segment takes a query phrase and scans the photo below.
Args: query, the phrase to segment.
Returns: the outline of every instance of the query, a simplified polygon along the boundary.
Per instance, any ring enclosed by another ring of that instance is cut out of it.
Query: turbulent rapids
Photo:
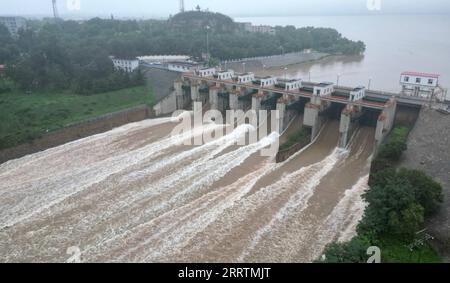
[[[310,262],[319,257],[326,244],[334,240],[346,241],[354,235],[356,226],[364,211],[365,205],[361,198],[367,186],[370,161],[373,149],[374,129],[361,127],[354,135],[348,149],[337,149],[339,121],[329,121],[314,142],[283,163],[275,164],[273,158],[261,156],[260,151],[272,144],[278,135],[272,134],[256,143],[237,147],[236,142],[247,132],[245,126],[238,127],[230,134],[201,146],[189,146],[179,143],[224,125],[207,124],[180,135],[172,136],[171,132],[178,123],[168,117],[134,123],[100,134],[0,165],[0,262],[66,262],[70,256],[67,251],[71,247],[79,247],[81,262]]]

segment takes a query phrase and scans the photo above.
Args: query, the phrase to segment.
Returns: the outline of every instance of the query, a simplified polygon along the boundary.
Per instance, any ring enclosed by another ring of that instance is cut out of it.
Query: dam
[[[339,130],[340,134],[339,145],[342,149],[346,147],[360,120],[368,116],[374,116],[376,126],[375,141],[379,146],[392,128],[396,114],[397,100],[401,98],[402,102],[414,107],[420,107],[424,101],[412,100],[407,97],[399,97],[395,94],[367,90],[363,87],[350,88],[346,87],[340,87],[328,82],[316,83],[297,80],[278,79],[270,76],[257,78],[252,73],[236,74],[231,70],[218,72],[213,68],[206,74],[201,72],[197,73],[184,73],[181,79],[174,82],[173,105],[177,109],[187,109],[195,102],[209,103],[210,108],[222,112],[229,110],[259,111],[264,110],[276,110],[280,116],[279,131],[283,132],[298,112],[303,113],[303,125],[311,129],[311,139],[316,138],[327,116],[332,112],[336,112],[340,121]]]
[[[18,159],[0,165],[0,257],[2,262],[65,262],[69,260],[71,248],[79,249],[80,262],[311,262],[318,258],[327,244],[333,240],[346,241],[353,237],[366,205],[361,196],[367,188],[372,154],[393,125],[397,100],[367,96],[352,102],[337,88],[327,96],[314,95],[314,84],[302,83],[302,87],[288,90],[273,86],[260,86],[215,78],[186,74],[174,83],[175,104],[177,109],[189,109],[197,101],[219,111],[231,109],[261,109],[280,110],[280,133],[271,133],[253,143],[237,147],[236,142],[248,133],[249,125],[240,125],[218,139],[196,146],[183,143],[207,132],[230,127],[230,124],[206,123],[176,135],[171,133],[191,111],[178,116],[145,120]],[[295,120],[311,130],[311,143],[282,162],[276,163],[273,157],[260,155],[260,151],[274,143]]]

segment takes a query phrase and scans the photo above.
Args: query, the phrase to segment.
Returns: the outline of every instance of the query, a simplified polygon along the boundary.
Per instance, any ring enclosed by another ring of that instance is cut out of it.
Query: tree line
[[[60,22],[56,23],[41,21],[29,22],[29,28],[20,31],[18,37],[12,37],[4,26],[0,24],[0,37],[3,43],[0,48],[0,64],[6,64],[6,78],[15,83],[17,87],[25,91],[54,91],[69,90],[79,94],[90,94],[111,91],[144,84],[143,74],[139,71],[129,74],[119,70],[115,70],[112,61],[109,57],[111,54],[107,44],[95,39],[95,32],[90,32],[82,28],[83,24],[75,22]]]
[[[78,93],[86,94],[113,90],[142,83],[142,74],[132,76],[115,71],[109,56],[124,58],[132,58],[140,55],[161,54],[185,54],[200,59],[206,51],[206,33],[208,33],[211,53],[213,57],[221,60],[260,56],[276,55],[282,52],[294,52],[309,48],[328,53],[343,54],[359,54],[365,51],[365,43],[350,41],[333,29],[305,27],[306,28],[284,27],[276,27],[276,35],[246,32],[240,24],[236,23],[229,17],[216,13],[194,11],[179,14],[167,20],[113,20],[95,18],[87,21],[28,21],[28,29],[20,31],[18,38],[13,38],[4,26],[0,26],[0,64],[7,64],[7,76],[23,90],[61,89],[71,89]]]

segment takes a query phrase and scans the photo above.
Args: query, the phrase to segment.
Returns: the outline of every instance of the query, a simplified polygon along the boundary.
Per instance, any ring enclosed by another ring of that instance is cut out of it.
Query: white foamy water
[[[274,143],[278,136],[274,133],[256,143],[243,146],[234,145],[252,128],[248,125],[242,125],[226,136],[199,146],[183,146],[183,142],[207,132],[226,127],[225,125],[207,124],[175,136],[169,136],[179,119],[165,118],[134,123],[94,136],[6,163],[0,166],[0,256],[3,262],[64,262],[70,257],[65,253],[68,247],[79,246],[84,262],[107,262],[238,261],[298,261],[297,254],[306,246],[314,246],[319,252],[326,243],[334,239],[347,240],[353,235],[356,224],[365,209],[360,198],[366,181],[359,171],[350,176],[354,180],[347,192],[326,196],[331,201],[316,213],[313,208],[321,205],[315,198],[323,192],[327,177],[332,178],[340,168],[357,163],[366,156],[367,149],[360,146],[345,151],[322,145],[329,155],[315,160],[311,158],[312,145],[284,163],[274,165],[273,158],[260,156],[260,151]],[[303,155],[309,155],[310,164],[300,165],[293,171],[284,171],[285,166],[293,169]],[[254,184],[269,176],[274,176],[270,184],[261,188]],[[325,236],[321,238],[314,234],[318,229]]]
[[[320,182],[323,177],[333,168],[340,158],[346,154],[345,150],[336,149],[332,154],[320,162],[307,167],[302,168],[298,171],[286,176],[280,181],[270,186],[267,190],[273,190],[295,186],[296,191],[289,199],[286,203],[273,217],[270,222],[257,231],[250,244],[246,250],[241,255],[238,259],[241,263],[251,253],[266,234],[270,233],[278,223],[282,222],[289,216],[291,211],[299,207],[305,209],[309,199],[314,193],[314,189]]]
[[[78,170],[74,170],[62,175],[55,175],[49,176],[36,182],[29,182],[16,186],[0,186],[0,197],[8,202],[0,201],[0,205],[5,209],[0,212],[0,229],[7,226],[11,226],[32,216],[87,188],[93,184],[102,182],[109,176],[117,173],[150,157],[155,158],[164,150],[192,137],[203,133],[204,128],[199,128],[187,133],[165,139],[159,142],[148,145],[140,149],[116,156],[113,155],[108,159],[86,165]],[[210,125],[205,128],[221,127],[216,125]],[[41,174],[47,174],[44,170]]]
[[[362,198],[363,193],[368,189],[369,174],[360,178],[356,184],[349,190],[345,191],[344,196],[319,228],[321,232],[317,242],[314,253],[314,257],[318,258],[324,247],[333,240],[341,242],[350,241],[356,234],[356,228],[359,222],[362,218],[367,205]]]

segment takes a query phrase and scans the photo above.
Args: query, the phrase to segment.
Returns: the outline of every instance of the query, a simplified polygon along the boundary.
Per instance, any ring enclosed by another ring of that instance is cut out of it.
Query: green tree
[[[0,64],[2,64],[7,63],[11,61],[20,54],[17,46],[15,43],[13,38],[9,32],[9,30],[2,24],[0,24]]]
[[[396,227],[392,224],[391,217],[396,217],[402,222],[404,216],[401,212],[415,204],[415,200],[413,192],[413,188],[410,183],[402,179],[395,179],[393,180],[388,180],[387,184],[384,186],[377,185],[370,188],[370,190],[363,195],[364,198],[369,204],[366,210],[364,218],[357,230],[363,234],[367,232],[372,232],[377,235],[385,233],[396,232]]]
[[[383,187],[397,178],[397,173],[396,169],[391,166],[385,166],[381,167],[376,170],[373,169],[374,164],[372,164],[372,172],[370,175],[369,183],[370,187],[379,186],[379,187]],[[387,162],[384,158],[380,160]],[[383,161],[383,165],[385,164]]]
[[[398,172],[398,178],[402,178],[408,180],[412,187],[413,185],[415,198],[418,204],[419,204],[423,207],[425,215],[429,216],[435,213],[439,209],[440,205],[443,201],[442,186],[437,182],[423,172],[418,170],[410,170],[403,168]]]
[[[409,133],[409,129],[400,127],[399,128],[395,128],[388,138],[386,142],[382,146],[378,155],[378,158],[382,158],[387,159],[391,161],[398,161],[403,153],[407,148],[407,138]]]

